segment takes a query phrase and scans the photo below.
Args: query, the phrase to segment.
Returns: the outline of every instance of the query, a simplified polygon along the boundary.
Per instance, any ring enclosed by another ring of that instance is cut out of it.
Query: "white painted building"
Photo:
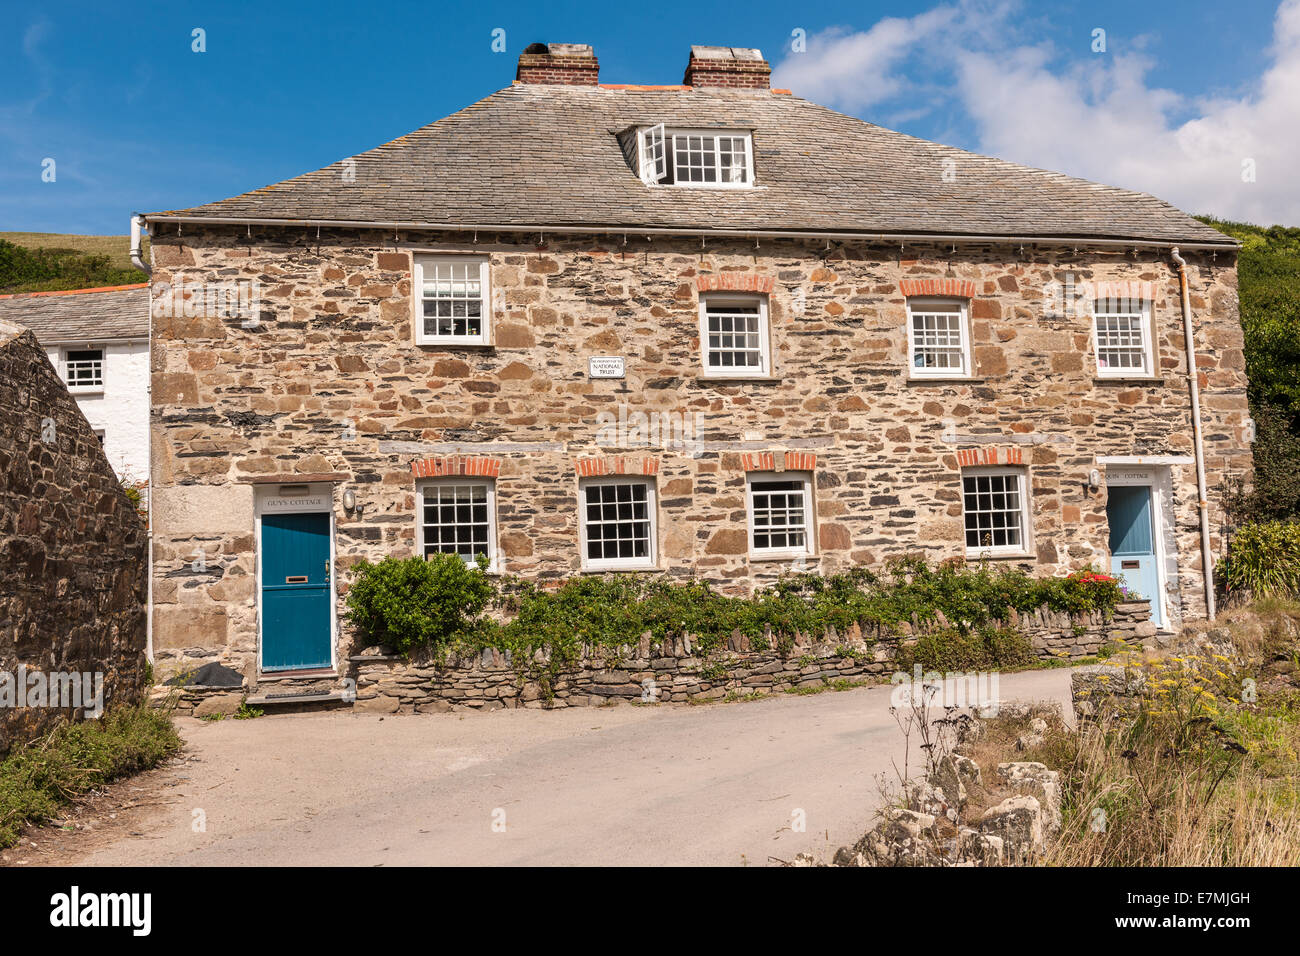
[[[107,288],[0,296],[0,317],[33,330],[88,421],[104,443],[106,456],[123,481],[144,482],[149,476],[149,287],[145,284]]]

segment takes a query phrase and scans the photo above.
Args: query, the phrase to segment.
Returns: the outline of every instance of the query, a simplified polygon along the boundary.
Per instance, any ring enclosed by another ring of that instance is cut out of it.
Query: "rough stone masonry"
[[[103,674],[104,707],[131,702],[143,693],[146,673],[147,532],[134,506],[124,493],[97,437],[31,332],[0,321],[0,674],[46,675],[62,675]],[[48,692],[44,706],[0,706],[0,754],[43,731],[61,716],[80,716],[92,707],[57,708]]]
[[[262,321],[250,328],[237,318],[155,316],[153,368],[156,648],[171,667],[216,657],[253,677],[257,648],[254,481],[333,478],[338,573],[359,559],[416,553],[415,463],[436,459],[453,473],[482,458],[496,470],[497,533],[506,572],[551,580],[579,572],[578,477],[584,461],[645,470],[657,480],[660,567],[676,577],[701,576],[738,591],[775,578],[789,565],[747,557],[744,469],[753,454],[813,461],[817,548],[807,567],[827,572],[914,552],[939,560],[962,554],[961,468],[971,460],[1023,464],[1031,478],[1033,551],[1014,563],[1047,574],[1107,561],[1106,487],[1089,488],[1089,473],[1103,455],[1192,456],[1192,441],[1176,274],[1158,253],[1034,248],[909,246],[901,252],[876,245],[725,241],[572,239],[451,234],[403,237],[402,246],[374,232],[323,232],[319,240],[296,229],[193,227],[154,237],[155,280],[259,280]],[[1233,258],[1188,253],[1211,489],[1250,471],[1245,380]],[[412,345],[412,254],[405,245],[488,255],[493,285],[494,344],[487,349]],[[1157,378],[1140,382],[1098,379],[1092,366],[1087,319],[1044,308],[1067,272],[1082,282],[1143,282],[1153,288]],[[701,287],[769,288],[774,374],[765,381],[715,382],[699,376],[698,305]],[[952,277],[970,286],[974,376],[960,383],[908,379],[905,283]],[[695,454],[659,448],[605,449],[596,444],[599,414],[619,407],[703,416]],[[1169,582],[1176,607],[1195,617],[1203,606],[1193,467],[1175,463],[1170,476],[1177,573]],[[590,380],[585,365],[590,354],[626,355],[626,380]],[[365,509],[347,514],[339,502],[350,487]],[[203,571],[192,570],[200,547],[208,557]]]

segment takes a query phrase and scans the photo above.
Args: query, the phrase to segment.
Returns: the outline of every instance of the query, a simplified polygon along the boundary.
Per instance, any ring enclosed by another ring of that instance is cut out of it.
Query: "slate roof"
[[[34,293],[0,296],[0,319],[30,329],[43,345],[145,338],[149,333],[149,289],[147,284],[69,291]]]
[[[346,182],[347,161],[229,199],[153,216],[216,217],[464,225],[655,227],[741,230],[1081,237],[1234,243],[1231,239],[1155,197],[979,155],[894,132],[779,91],[678,87],[564,86],[516,83],[450,116],[353,158],[355,182]],[[746,128],[753,130],[756,189],[703,189],[644,185],[625,159],[616,136],[632,126],[661,123],[669,127]]]

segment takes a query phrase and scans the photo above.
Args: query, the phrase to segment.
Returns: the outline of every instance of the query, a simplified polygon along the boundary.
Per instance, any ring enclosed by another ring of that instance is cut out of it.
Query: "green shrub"
[[[118,778],[149,769],[179,750],[182,743],[171,722],[170,712],[156,710],[146,703],[110,711],[100,719],[61,724],[49,733],[11,752],[0,765],[0,848],[12,844],[20,827],[27,823],[40,824],[52,818],[75,796]]]
[[[1300,523],[1276,521],[1248,523],[1237,529],[1230,540],[1227,555],[1219,564],[1216,572],[1221,586],[1229,596],[1240,596],[1292,598],[1300,597]]]
[[[75,249],[54,247],[28,248],[0,238],[0,292],[7,293],[77,289],[138,283],[146,280],[148,276],[134,268],[125,268],[114,264],[108,255],[82,252]]]
[[[889,563],[881,575],[860,568],[825,577],[814,574],[791,574],[748,597],[723,595],[704,582],[638,575],[579,576],[550,587],[508,577],[497,586],[480,568],[468,568],[455,556],[437,556],[431,560],[389,558],[376,565],[358,564],[357,579],[347,596],[348,616],[365,642],[390,645],[401,651],[493,648],[508,652],[520,668],[531,668],[539,650],[548,661],[544,669],[552,673],[578,658],[584,645],[606,649],[613,656],[621,646],[633,647],[647,631],[655,644],[689,633],[695,652],[704,655],[726,645],[733,633],[746,634],[755,650],[788,649],[799,632],[819,638],[831,632],[842,635],[859,625],[869,640],[874,632],[897,633],[903,623],[933,624],[940,621],[964,643],[958,657],[972,666],[1011,666],[1032,659],[1026,647],[1009,640],[1006,625],[1013,611],[1028,612],[1043,606],[1072,613],[1111,610],[1123,594],[1115,578],[1087,569],[1063,578],[1040,579],[1014,569],[947,563],[933,568],[917,557]],[[503,623],[484,613],[490,605],[500,612]],[[924,664],[939,660],[939,650],[930,650]]]
[[[895,657],[895,664],[900,670],[911,671],[918,663],[924,671],[987,671],[1027,665],[1034,661],[1034,653],[1029,638],[1012,628],[987,626],[972,632],[949,629],[922,634],[914,643],[901,645]]]
[[[1239,523],[1300,518],[1300,417],[1286,409],[1260,401],[1251,401],[1251,414],[1256,426],[1255,440],[1252,446],[1254,467],[1248,492],[1241,476],[1231,476],[1224,503],[1232,521]]]
[[[389,645],[407,654],[416,651],[440,651],[457,639],[466,638],[483,625],[479,618],[496,591],[486,573],[487,559],[481,555],[477,566],[470,567],[456,554],[435,554],[426,559],[415,557],[405,559],[385,558],[377,564],[362,561],[355,566],[355,577],[346,599],[347,617],[365,643]]]

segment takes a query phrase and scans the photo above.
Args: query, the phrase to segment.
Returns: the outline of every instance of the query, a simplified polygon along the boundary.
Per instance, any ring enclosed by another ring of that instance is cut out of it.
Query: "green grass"
[[[170,711],[157,710],[146,703],[109,712],[100,719],[61,724],[49,733],[11,752],[0,764],[0,849],[14,844],[23,825],[47,823],[80,795],[106,783],[154,767],[181,749],[182,741],[172,725]]]
[[[5,240],[26,248],[67,249],[83,254],[108,256],[110,266],[123,269],[133,268],[129,255],[130,235],[103,236],[23,232],[0,232],[0,240]]]
[[[147,276],[132,265],[129,255],[129,236],[86,236],[42,233],[0,232],[0,294],[53,291],[132,284],[147,281]]]

